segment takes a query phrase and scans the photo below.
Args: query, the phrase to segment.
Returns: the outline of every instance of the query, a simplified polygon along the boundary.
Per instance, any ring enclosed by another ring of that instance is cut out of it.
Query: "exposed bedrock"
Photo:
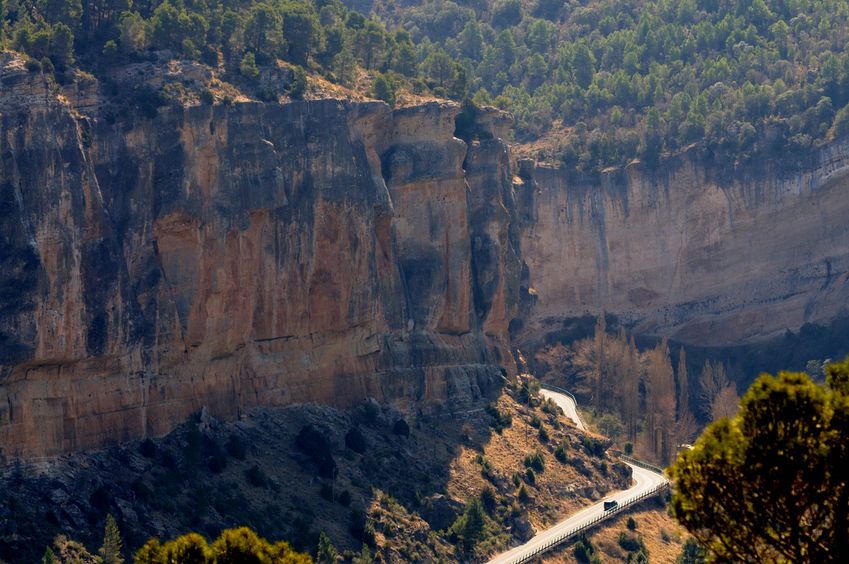
[[[847,313],[849,294],[849,142],[842,141],[821,149],[805,172],[787,173],[767,164],[733,175],[717,173],[717,164],[707,168],[693,155],[677,157],[657,172],[651,173],[636,165],[589,179],[523,161],[520,173],[526,182],[516,197],[522,202],[524,225],[521,246],[536,304],[518,337],[525,345],[559,329],[565,319],[603,311],[616,315],[638,334],[664,336],[696,345],[723,346],[766,340],[808,323],[825,324]]]
[[[36,460],[132,438],[164,434],[203,406],[219,417],[234,417],[248,407],[317,402],[344,407],[372,397],[409,411],[458,409],[485,398],[513,368],[506,332],[519,288],[518,234],[505,144],[496,138],[472,147],[453,136],[456,105],[433,103],[392,112],[384,103],[323,100],[282,105],[253,103],[160,110],[157,118],[108,120],[79,114],[69,97],[55,96],[32,74],[7,60],[0,76],[4,90],[0,102],[0,230],[4,243],[0,249],[0,447],[4,459]],[[475,172],[465,175],[464,160]]]

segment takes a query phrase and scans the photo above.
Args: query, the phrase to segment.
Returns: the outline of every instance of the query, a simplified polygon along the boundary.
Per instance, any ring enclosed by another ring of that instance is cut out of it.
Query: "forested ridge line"
[[[35,66],[69,81],[68,69],[78,68],[104,78],[112,67],[153,58],[153,53],[169,52],[175,58],[202,61],[250,94],[273,100],[277,94],[302,97],[308,73],[393,104],[399,91],[495,105],[515,115],[515,139],[523,144],[540,140],[534,156],[589,171],[624,164],[637,157],[648,166],[656,166],[665,155],[698,146],[707,158],[741,164],[760,156],[785,161],[800,159],[816,146],[849,130],[849,2],[842,0],[709,0],[705,2],[660,0],[508,0],[465,2],[438,0],[411,5],[356,2],[357,11],[335,0],[2,0],[4,46],[27,53]],[[294,65],[295,78],[283,93],[263,91],[256,80],[261,69],[281,61]]]

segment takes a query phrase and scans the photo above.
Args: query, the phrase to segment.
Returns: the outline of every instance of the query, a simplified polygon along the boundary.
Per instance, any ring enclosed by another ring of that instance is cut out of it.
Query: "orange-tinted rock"
[[[392,112],[384,103],[326,100],[283,105],[251,103],[212,107],[162,108],[155,119],[128,118],[111,123],[95,112],[84,118],[71,103],[33,85],[33,76],[8,64],[0,74],[4,86],[0,130],[0,231],[5,245],[0,253],[0,447],[4,459],[34,460],[132,438],[164,434],[205,405],[215,417],[234,417],[247,408],[317,401],[343,407],[373,397],[411,411],[451,408],[481,400],[513,368],[506,342],[518,281],[516,241],[509,240],[512,197],[503,142],[469,152],[477,160],[497,163],[498,173],[467,178],[463,168],[468,146],[453,136],[455,105],[431,104]],[[475,265],[473,246],[482,235],[496,242],[488,254],[496,264]]]

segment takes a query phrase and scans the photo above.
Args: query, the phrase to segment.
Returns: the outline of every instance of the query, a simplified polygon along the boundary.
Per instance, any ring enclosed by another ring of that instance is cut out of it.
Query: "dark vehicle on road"
[[[603,506],[604,510],[605,511],[609,511],[614,509],[618,507],[618,502],[614,500],[615,501],[605,501]]]

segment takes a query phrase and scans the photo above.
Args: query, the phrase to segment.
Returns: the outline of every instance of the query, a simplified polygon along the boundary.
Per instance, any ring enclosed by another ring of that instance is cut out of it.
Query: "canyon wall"
[[[506,144],[494,136],[472,145],[453,137],[458,106],[434,102],[393,111],[383,103],[330,100],[161,108],[155,118],[100,115],[96,91],[59,91],[7,52],[0,66],[0,237],[0,461],[36,460],[125,440],[166,433],[201,408],[228,419],[251,407],[316,402],[345,407],[372,397],[405,410],[441,411],[471,405],[496,388],[504,374],[514,370],[506,329],[515,315],[521,268]],[[478,128],[491,133],[500,118],[482,115]]]
[[[808,323],[824,324],[848,312],[849,292],[849,142],[836,142],[819,151],[804,172],[787,172],[769,164],[725,172],[718,163],[708,167],[696,156],[688,154],[673,158],[654,173],[634,163],[623,170],[586,177],[554,168],[536,167],[529,161],[520,162],[519,173],[523,182],[517,194],[525,221],[521,246],[536,304],[516,337],[523,347],[558,332],[570,318],[602,312],[613,314],[640,335],[665,336],[688,344],[724,346],[765,340]]]

